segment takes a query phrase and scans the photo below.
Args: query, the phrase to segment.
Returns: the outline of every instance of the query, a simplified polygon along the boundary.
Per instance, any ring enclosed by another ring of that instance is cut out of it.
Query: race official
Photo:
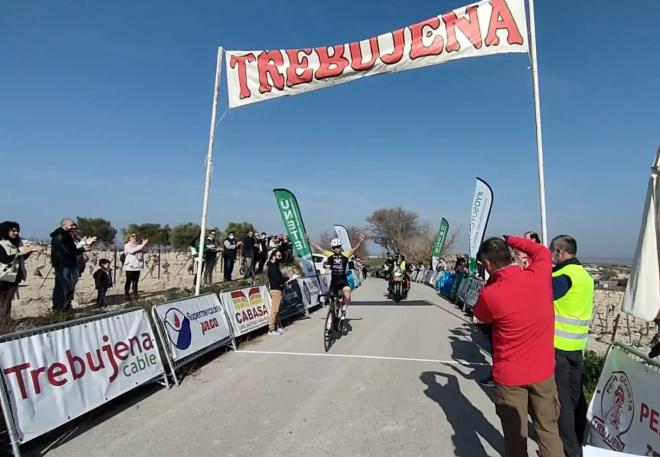
[[[552,280],[555,315],[555,324],[554,341],[556,365],[555,374],[561,407],[559,422],[559,428],[564,447],[565,457],[582,457],[582,438],[586,418],[582,385],[583,353],[586,348],[593,307],[594,281],[576,257],[577,245],[575,239],[567,235],[560,235],[553,239],[550,246],[555,264],[552,275]]]

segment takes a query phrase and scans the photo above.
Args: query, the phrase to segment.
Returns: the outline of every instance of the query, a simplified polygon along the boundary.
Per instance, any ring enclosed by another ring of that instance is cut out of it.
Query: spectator
[[[465,258],[459,256],[457,258],[454,270],[457,273],[466,274],[468,270]]]
[[[105,298],[108,290],[113,287],[112,275],[110,269],[111,262],[107,259],[100,259],[98,264],[100,268],[94,272],[93,276],[95,283],[95,287],[97,291],[97,297],[96,306],[101,307],[107,306]]]
[[[256,269],[256,273],[262,273],[267,262],[269,258],[268,253],[268,245],[267,234],[263,231],[259,237],[258,235],[258,243],[259,247],[258,252],[258,257],[255,252],[255,260],[257,265]]]
[[[245,269],[244,278],[254,278],[254,267],[255,245],[255,238],[253,230],[249,230],[247,234],[242,241],[242,252]]]
[[[270,258],[271,255],[273,250],[279,250],[280,246],[280,238],[277,236],[272,236],[270,239],[268,249],[268,257]]]
[[[55,272],[55,282],[52,299],[54,311],[67,311],[71,310],[72,302],[74,297],[76,284],[79,278],[78,263],[78,256],[91,249],[91,245],[96,239],[95,237],[82,239],[79,245],[73,235],[77,228],[77,224],[71,219],[65,218],[60,222],[60,227],[51,233],[51,263]]]
[[[271,312],[269,320],[269,335],[275,335],[282,334],[283,330],[277,326],[279,318],[279,313],[283,290],[284,286],[288,279],[287,277],[282,274],[280,267],[283,257],[280,251],[274,250],[270,256],[268,266],[268,278],[270,287],[271,303]]]
[[[518,250],[514,250],[514,257],[515,261],[519,264],[521,268],[525,269],[529,267],[530,263],[529,257],[524,253]],[[526,239],[531,240],[539,244],[541,244],[540,238],[538,234],[532,231],[527,231],[529,232],[525,232],[524,237]]]
[[[227,238],[223,241],[224,277],[224,281],[232,281],[232,275],[236,258],[238,244],[235,239],[235,235],[233,232],[229,232]]]
[[[204,244],[203,260],[204,262],[203,268],[204,274],[203,278],[204,278],[203,284],[211,286],[212,284],[213,271],[217,263],[218,250],[220,249],[216,246],[215,236],[216,238],[216,230],[210,230]]]
[[[577,245],[576,240],[566,234],[553,238],[550,247],[556,265],[553,270],[552,277],[555,317],[554,341],[556,364],[555,375],[561,408],[559,420],[559,428],[564,447],[565,457],[582,456],[582,446],[584,427],[586,420],[586,403],[582,387],[583,353],[586,347],[593,306],[594,281],[576,257]]]
[[[137,233],[131,233],[124,247],[125,258],[123,268],[126,275],[126,282],[124,288],[125,295],[124,296],[125,300],[130,301],[131,299],[130,291],[132,290],[133,294],[133,299],[138,300],[138,284],[141,270],[144,266],[144,249],[148,242],[148,238],[140,242]]]
[[[0,321],[11,318],[11,309],[12,301],[18,289],[19,283],[25,280],[27,277],[25,262],[31,253],[39,251],[41,249],[36,245],[25,246],[20,237],[20,227],[18,223],[10,221],[5,221],[0,224]]]
[[[479,250],[478,257],[490,275],[488,283],[482,290],[473,313],[481,322],[493,324],[493,371],[496,411],[501,420],[505,445],[505,457],[527,456],[528,412],[536,430],[541,457],[561,457],[563,453],[558,426],[558,396],[554,376],[555,361],[553,347],[554,315],[550,277],[552,268],[550,251],[541,245],[522,238],[510,237],[505,241],[498,238],[491,238],[483,242]],[[524,271],[514,263],[508,246],[524,252],[532,258],[532,266]]]

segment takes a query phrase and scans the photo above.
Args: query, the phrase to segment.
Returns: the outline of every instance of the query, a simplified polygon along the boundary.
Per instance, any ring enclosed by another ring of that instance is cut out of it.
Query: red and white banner
[[[226,292],[220,293],[220,299],[226,308],[229,315],[235,336],[239,336],[268,325],[271,304],[269,292],[266,286],[262,285]]]
[[[660,455],[660,396],[657,391],[660,384],[660,367],[651,367],[632,358],[620,347],[615,345],[610,348],[594,395],[588,411],[588,420],[591,427],[589,440],[591,445],[628,454],[654,456]]]
[[[156,306],[155,310],[157,317],[160,321],[165,334],[163,343],[168,345],[173,361],[180,360],[214,344],[231,338],[231,331],[221,303],[217,295],[213,294],[207,294],[171,302]]]
[[[227,51],[226,57],[227,79],[230,108],[283,96],[297,94],[330,86],[367,76],[440,64],[452,60],[503,53],[528,53],[528,41],[524,0],[484,0],[388,33],[362,41],[326,47],[280,50],[242,51]]]
[[[20,442],[27,442],[79,416],[144,383],[163,375],[164,371],[154,336],[145,311],[137,310],[60,329],[0,342],[0,365],[9,396]]]

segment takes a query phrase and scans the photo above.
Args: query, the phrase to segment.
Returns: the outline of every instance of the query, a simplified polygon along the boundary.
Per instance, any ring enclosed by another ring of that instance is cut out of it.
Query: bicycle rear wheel
[[[328,352],[334,341],[335,335],[335,318],[334,307],[331,305],[328,311],[325,322],[324,332],[324,347],[326,352]]]

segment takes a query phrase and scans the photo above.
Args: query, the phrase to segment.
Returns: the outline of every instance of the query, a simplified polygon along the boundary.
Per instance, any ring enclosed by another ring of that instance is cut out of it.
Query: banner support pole
[[[206,160],[206,172],[201,223],[200,226],[200,232],[199,245],[197,250],[198,260],[195,287],[195,295],[199,295],[201,290],[204,245],[205,235],[208,213],[208,205],[210,185],[212,171],[213,153],[216,123],[217,109],[221,71],[223,48],[219,46],[217,55],[216,70],[214,85],[214,92],[212,106],[212,111],[208,146]]]
[[[536,135],[537,151],[537,160],[541,217],[542,239],[544,244],[547,246],[549,242],[547,228],[546,200],[545,189],[544,162],[540,102],[538,68],[536,45],[535,13],[534,4],[534,0],[529,0],[530,34],[530,51],[531,69],[533,84]]]

